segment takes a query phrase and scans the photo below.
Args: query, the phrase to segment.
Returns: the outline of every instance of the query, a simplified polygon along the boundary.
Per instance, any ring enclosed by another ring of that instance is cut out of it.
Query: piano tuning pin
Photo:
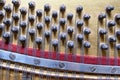
[[[74,31],[72,27],[68,27],[67,30],[68,34],[70,34],[70,36],[73,32]]]
[[[104,13],[100,13],[102,14],[99,14],[98,19],[100,20],[104,20],[102,19],[106,18],[106,14]]]
[[[107,44],[103,43],[100,45],[100,48],[103,50],[108,50],[108,48],[109,48]]]
[[[116,42],[116,38],[113,36],[111,36],[107,39],[109,39],[109,42]]]
[[[91,16],[88,14],[84,14],[83,18],[85,19],[83,20],[89,20]]]
[[[21,36],[20,35],[19,40],[21,43],[23,48],[25,46],[26,38],[25,36]]]
[[[120,31],[116,31],[116,36],[119,37],[120,37]]]
[[[12,0],[12,2],[15,7],[19,7],[20,5],[20,0]]]
[[[45,19],[45,23],[48,24],[49,24],[51,20],[50,21],[50,17],[46,16]]]
[[[0,6],[4,7],[3,6],[5,5],[6,1],[7,0],[0,0]]]
[[[44,7],[44,11],[49,12],[51,8],[49,4],[45,4]]]
[[[50,31],[45,31],[45,37],[48,38],[50,37]]]
[[[22,15],[26,15],[27,11],[28,10],[24,7],[23,6],[20,10],[20,11]]]
[[[117,51],[118,50],[120,50],[120,44],[116,44]]]
[[[1,9],[0,11],[0,17],[3,18],[5,14],[4,13]]]
[[[100,35],[108,34],[106,33],[108,32],[104,29],[100,29],[99,32]]]
[[[64,18],[60,18],[60,21],[59,22],[61,26],[65,25],[66,21]]]
[[[78,20],[80,21],[77,21],[77,26],[78,28],[83,26],[83,24],[84,24],[82,20]]]
[[[85,28],[84,30],[84,34],[88,35],[89,33],[90,35],[91,31],[89,28]]]
[[[35,35],[35,29],[29,29],[29,34],[31,35]]]
[[[78,34],[77,37],[77,41],[81,42],[82,40],[83,42],[83,35],[82,34]]]
[[[116,25],[116,23],[115,22],[111,20],[112,21],[109,21],[107,25],[109,26],[107,27],[112,27]]]
[[[42,38],[41,37],[37,37],[35,40],[35,41],[37,44],[41,44],[42,42]]]
[[[112,12],[110,11],[114,10],[114,6],[110,5],[109,4],[106,8],[106,12]]]
[[[58,45],[58,40],[52,40],[52,45],[55,47],[59,46]]]
[[[34,15],[30,15],[28,18],[30,22],[34,22],[35,18],[35,16]]]
[[[19,20],[19,14],[18,13],[14,13],[12,16],[14,20]]]
[[[39,9],[36,11],[36,15],[39,17],[41,17],[43,12],[43,11]]]
[[[9,19],[5,19],[3,22],[5,25],[10,26],[11,24],[11,20]]]
[[[60,6],[60,12],[64,13],[66,10],[66,6],[64,4]]]
[[[57,31],[57,26],[55,25],[52,26],[52,31],[55,32]]]
[[[72,13],[68,13],[67,18],[67,19],[71,21],[73,17],[73,14]]]
[[[19,29],[19,27],[17,26],[13,27],[12,26],[11,31],[14,33],[18,33]]]
[[[66,38],[66,33],[61,33],[60,36],[61,40],[65,40]]]
[[[5,43],[9,43],[10,39],[10,34],[11,33],[7,32],[3,34],[3,38],[5,39]]]
[[[55,18],[57,18],[58,14],[57,11],[53,11],[52,13],[52,17]]]
[[[0,24],[0,31],[3,31],[4,25],[5,24]]]
[[[22,28],[26,28],[27,24],[27,22],[25,21],[21,21],[20,24],[21,29]]]
[[[116,14],[118,15],[115,15],[115,20],[116,22],[120,20],[120,14]]]
[[[37,27],[37,29],[41,30],[43,27],[43,23],[38,23],[36,27]]]
[[[78,6],[76,9],[76,11],[78,14],[82,12],[83,8],[82,6]]]
[[[8,5],[4,7],[4,10],[9,13],[11,13],[12,9],[10,5]]]
[[[74,49],[74,42],[72,41],[68,41],[67,44],[68,48],[72,49],[73,47]]]
[[[35,7],[35,3],[36,2],[32,1],[28,3],[30,9],[34,9]]]
[[[90,42],[86,41],[85,41],[83,45],[84,45],[85,48],[90,48],[91,46]]]

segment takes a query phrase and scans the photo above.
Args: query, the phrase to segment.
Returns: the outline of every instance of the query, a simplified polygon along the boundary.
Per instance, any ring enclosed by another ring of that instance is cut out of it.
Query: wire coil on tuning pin
[[[39,9],[36,11],[36,15],[39,17],[41,17],[43,13],[43,11]]]
[[[79,14],[82,12],[83,8],[81,5],[76,8],[76,12]]]
[[[114,10],[114,6],[110,5],[106,6],[106,12],[112,12],[110,11]]]
[[[20,11],[22,15],[26,15],[27,11],[28,10],[24,7],[20,8]]]
[[[98,18],[101,22],[105,17],[106,19],[106,14],[105,13],[100,13],[102,14],[99,14]]]
[[[100,46],[101,49],[104,50],[108,50],[109,46],[107,44],[103,43],[101,43]]]
[[[28,3],[30,9],[34,9],[35,7],[35,3],[36,2],[32,1]]]
[[[20,36],[19,39],[20,42],[22,47],[25,47],[26,43],[26,37],[24,36]]]
[[[108,27],[110,28],[115,26],[117,24],[113,21],[109,21],[107,24]]]
[[[6,5],[5,7],[4,5],[4,9],[7,13],[11,13],[12,11],[11,5]]]
[[[3,34],[3,38],[4,38],[6,44],[8,44],[10,41],[10,34],[11,33],[7,32]]]
[[[60,7],[60,12],[63,13],[66,11],[66,7],[63,3]]]
[[[20,5],[20,0],[12,0],[12,2],[15,7],[19,7]]]
[[[18,13],[14,13],[12,16],[12,18],[16,21],[20,20],[19,19],[19,14]]]

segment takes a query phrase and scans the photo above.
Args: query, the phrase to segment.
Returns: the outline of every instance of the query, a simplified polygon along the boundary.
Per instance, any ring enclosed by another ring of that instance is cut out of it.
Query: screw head
[[[11,60],[15,60],[16,56],[15,55],[11,53],[10,55],[9,53],[9,57]]]
[[[38,59],[34,59],[34,63],[35,65],[39,65],[40,64],[40,60]]]
[[[65,64],[61,62],[59,62],[59,68],[64,68],[65,66]]]
[[[96,71],[96,67],[95,66],[91,66],[90,68],[91,72],[95,72]]]

